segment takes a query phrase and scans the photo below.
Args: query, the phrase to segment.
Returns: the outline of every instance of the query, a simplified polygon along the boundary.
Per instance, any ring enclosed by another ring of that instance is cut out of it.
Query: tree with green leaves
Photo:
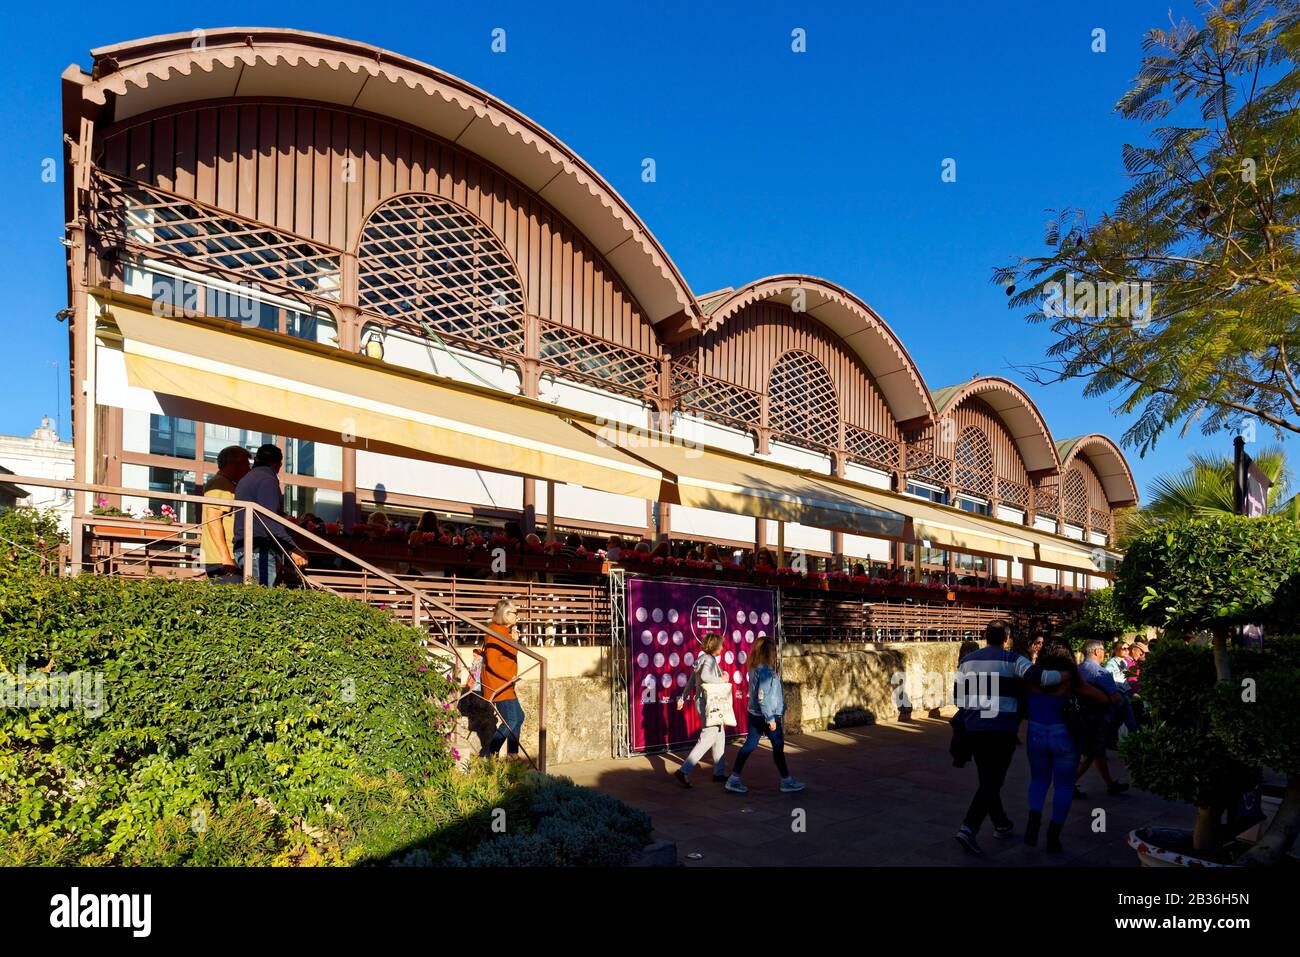
[[[1155,527],[1190,518],[1234,515],[1234,467],[1232,457],[1222,454],[1190,453],[1190,466],[1178,472],[1162,474],[1152,481],[1140,509],[1122,512],[1118,517],[1117,539],[1121,550],[1143,532]],[[1285,452],[1280,446],[1270,446],[1253,453],[1252,458],[1272,483],[1267,502],[1271,514],[1285,515],[1293,506],[1286,499],[1290,477]]]
[[[1147,126],[1148,142],[1123,148],[1123,162],[1132,183],[1110,210],[1092,218],[1082,210],[1058,211],[1047,225],[1047,254],[1024,258],[994,270],[994,281],[1005,286],[1014,307],[1031,307],[1030,322],[1049,322],[1056,338],[1048,350],[1048,360],[1025,371],[1036,382],[1083,380],[1087,396],[1114,395],[1118,413],[1139,415],[1124,439],[1145,453],[1167,429],[1199,427],[1207,435],[1254,420],[1282,434],[1300,432],[1300,177],[1300,3],[1253,0],[1217,0],[1201,4],[1204,22],[1198,27],[1185,22],[1147,33],[1144,59],[1132,88],[1117,102],[1116,111]]]

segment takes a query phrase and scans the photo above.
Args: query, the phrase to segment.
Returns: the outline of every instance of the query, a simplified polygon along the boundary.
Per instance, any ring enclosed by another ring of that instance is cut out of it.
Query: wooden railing
[[[396,575],[397,580],[416,588],[464,616],[479,620],[489,618],[498,599],[511,597],[518,606],[521,643],[531,645],[604,645],[609,643],[610,613],[607,585],[562,585],[503,579],[477,579],[454,576],[442,578]],[[410,604],[404,594],[390,584],[362,571],[342,571],[308,568],[305,573],[310,580],[338,593],[385,608],[401,617],[409,616]],[[434,614],[448,635],[459,644],[478,644],[482,637],[478,630],[466,628],[459,619]]]
[[[843,641],[958,641],[980,638],[986,625],[993,621],[1010,617],[1007,610],[988,606],[878,602],[848,596],[806,595],[783,591],[781,602],[783,640],[805,643]]]
[[[102,496],[148,497],[156,500],[231,508],[243,529],[245,543],[254,540],[254,517],[268,529],[272,523],[287,527],[295,536],[331,553],[340,563],[355,566],[373,589],[387,588],[392,612],[401,620],[424,632],[427,654],[445,663],[456,680],[470,669],[452,631],[481,639],[490,634],[534,663],[518,673],[512,685],[537,670],[539,683],[538,714],[539,752],[535,760],[524,751],[525,756],[542,772],[546,765],[546,723],[547,661],[529,647],[493,633],[486,622],[470,617],[414,583],[378,568],[257,503],[237,501],[215,503],[202,497],[16,475],[5,477],[13,484],[62,489]],[[58,570],[61,574],[148,574],[151,566],[172,577],[193,571],[186,561],[198,562],[189,549],[193,548],[204,523],[152,523],[129,517],[77,513],[72,516],[71,540]],[[246,584],[254,583],[253,548],[244,549],[243,579]],[[117,544],[100,557],[94,554],[94,543],[117,538]],[[332,591],[324,582],[314,582],[310,574],[301,577],[306,585]],[[134,531],[134,548],[126,542],[132,537],[99,530]]]

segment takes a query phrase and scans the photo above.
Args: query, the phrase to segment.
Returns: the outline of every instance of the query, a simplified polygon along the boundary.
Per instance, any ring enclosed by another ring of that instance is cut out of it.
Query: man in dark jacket
[[[1005,622],[995,621],[986,626],[984,647],[966,656],[958,666],[956,700],[978,776],[978,788],[956,837],[963,849],[972,854],[983,853],[975,838],[986,816],[992,818],[995,836],[1004,839],[1012,836],[1012,822],[1003,807],[1000,793],[1017,744],[1017,733],[1020,720],[1019,701],[1022,691],[1033,685],[1052,686],[1063,680],[1060,672],[1043,670],[1009,647],[1010,631]]]
[[[274,521],[263,514],[253,513],[253,568],[257,581],[264,586],[273,586],[277,579],[277,559],[280,554],[286,554],[299,567],[305,566],[308,560],[301,551],[284,523]],[[256,503],[279,515],[283,515],[283,498],[278,475],[283,462],[283,453],[276,445],[266,444],[259,447],[255,456],[252,469],[238,483],[235,490],[235,500]],[[234,538],[235,562],[242,569],[246,544],[244,540],[245,521],[241,514],[236,520]]]

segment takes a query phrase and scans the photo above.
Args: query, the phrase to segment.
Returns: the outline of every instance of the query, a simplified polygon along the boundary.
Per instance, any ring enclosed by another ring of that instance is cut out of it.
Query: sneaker
[[[1009,822],[1004,826],[994,826],[994,834],[995,838],[1005,840],[1013,837],[1013,824]]]
[[[974,834],[969,827],[963,825],[955,835],[955,839],[968,854],[977,855],[981,855],[983,852],[976,840]]]
[[[721,784],[725,784],[729,777],[725,774],[716,774],[712,775],[712,779],[714,783]]]
[[[1129,783],[1112,781],[1111,783],[1107,785],[1107,793],[1111,795],[1119,795],[1129,790]]]
[[[791,777],[781,780],[780,788],[781,792],[786,793],[798,792],[805,789],[805,784]]]
[[[737,775],[732,775],[726,779],[724,787],[726,791],[741,794],[747,793],[749,789]]]
[[[693,787],[689,779],[689,776],[679,769],[673,772],[673,775],[682,786],[689,789]]]

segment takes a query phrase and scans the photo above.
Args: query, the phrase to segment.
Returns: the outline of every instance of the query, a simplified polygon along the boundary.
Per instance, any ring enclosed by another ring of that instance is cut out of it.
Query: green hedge
[[[328,865],[373,863],[578,864],[615,865],[629,862],[650,838],[649,818],[611,798],[528,770],[521,762],[475,761],[462,772],[447,738],[459,714],[450,706],[457,688],[427,664],[416,632],[358,602],[323,593],[150,580],[40,577],[0,560],[0,679],[22,677],[32,692],[40,688],[39,670],[99,676],[103,699],[92,692],[80,707],[0,707],[0,864],[227,865]]]
[[[1285,633],[1295,629],[1294,601],[1284,601],[1295,578],[1300,572],[1300,525],[1279,517],[1250,518],[1230,516],[1174,521],[1139,535],[1130,545],[1117,573],[1115,588],[1120,611],[1133,621],[1158,626],[1180,633],[1202,630],[1221,630],[1233,625],[1257,623],[1274,626]]]
[[[1136,733],[1121,738],[1120,751],[1136,785],[1169,800],[1184,801],[1199,807],[1230,805],[1259,778],[1256,770],[1237,756],[1211,731],[1211,708],[1219,692],[1212,650],[1208,647],[1187,644],[1177,639],[1166,638],[1156,641],[1142,666],[1141,687],[1150,720]]]
[[[54,511],[20,507],[0,509],[0,576],[25,573],[35,573],[42,570],[42,565],[57,559],[59,547],[63,540],[59,517]]]
[[[1120,607],[1113,587],[1107,587],[1089,592],[1079,618],[1065,627],[1061,636],[1075,653],[1082,652],[1082,645],[1089,640],[1100,640],[1106,645],[1108,652],[1113,641],[1136,629],[1135,625],[1126,617]]]
[[[416,632],[364,604],[324,593],[156,580],[134,581],[83,576],[69,579],[0,574],[0,664],[11,676],[25,671],[34,691],[38,669],[102,678],[103,708],[91,707],[0,708],[0,847],[47,846],[50,855],[105,862],[135,861],[181,822],[177,835],[231,831],[251,840],[253,862],[261,862],[257,847],[284,849],[303,835],[331,835],[340,860],[381,857],[413,833],[408,825],[387,836],[358,793],[358,782],[391,774],[410,788],[450,768],[455,685],[426,665]]]

